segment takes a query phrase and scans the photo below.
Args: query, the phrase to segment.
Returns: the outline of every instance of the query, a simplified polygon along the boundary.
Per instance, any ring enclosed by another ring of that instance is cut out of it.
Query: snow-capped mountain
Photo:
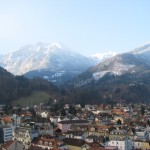
[[[137,59],[135,55],[131,53],[123,53],[125,54],[121,54],[113,57],[109,59],[104,61],[104,62],[99,64],[92,69],[94,70],[93,77],[96,81],[97,80],[104,76],[104,75],[109,73],[110,74],[117,75],[119,76],[125,73],[132,73],[137,72],[144,69],[144,70],[149,68],[148,67],[148,66],[142,62],[141,61],[140,59]]]
[[[90,68],[85,72],[79,75],[79,76],[75,82],[77,82],[78,85],[82,85],[87,84],[87,83],[92,81],[93,80],[98,80],[105,76],[107,74],[111,75],[120,76],[126,73],[130,73],[132,74],[136,73],[140,73],[144,71],[149,71],[150,69],[150,44],[148,44],[143,46],[142,46],[131,51],[126,53],[116,55],[116,56],[109,58],[103,61],[95,66]]]
[[[140,60],[144,63],[147,63],[145,64],[150,65],[150,43],[149,43],[147,44],[146,44],[142,46],[140,46],[140,47],[135,49],[132,51],[130,52],[133,54]]]
[[[70,71],[77,71],[81,72],[86,69],[90,66],[94,64],[93,60],[74,52],[68,49],[68,48],[57,42],[56,43],[48,44],[39,43],[35,45],[27,45],[23,47],[16,51],[10,53],[3,56],[1,56],[0,65],[12,73],[18,75],[26,73],[30,71],[37,70],[45,69],[59,71],[65,70]]]
[[[95,59],[97,63],[99,63],[103,61],[116,55],[117,55],[117,53],[112,51],[108,51],[106,52],[98,53],[91,55],[91,58]]]

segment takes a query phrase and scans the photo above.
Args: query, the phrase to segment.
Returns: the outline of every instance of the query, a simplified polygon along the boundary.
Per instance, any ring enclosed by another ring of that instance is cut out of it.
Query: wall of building
[[[148,142],[142,142],[141,145],[141,149],[143,150],[150,149],[150,146]]]
[[[112,141],[108,141],[108,146],[117,146],[119,150],[128,150],[132,149],[132,144],[131,140],[122,140],[124,141],[111,140]]]
[[[67,145],[67,148],[70,150],[81,150],[81,147],[69,145]]]
[[[12,128],[10,127],[6,127],[8,128],[3,128],[3,138],[4,142],[9,141],[7,140],[12,140]]]
[[[134,149],[140,149],[141,147],[141,142],[137,142],[136,141],[132,142],[132,144]]]

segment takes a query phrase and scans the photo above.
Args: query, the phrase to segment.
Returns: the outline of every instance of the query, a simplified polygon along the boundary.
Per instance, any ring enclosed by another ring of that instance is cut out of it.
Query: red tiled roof
[[[7,116],[3,117],[0,119],[7,123],[11,123],[12,122],[12,118],[10,116]]]
[[[39,145],[45,145],[47,143],[51,143],[52,146],[56,147],[62,143],[62,141],[53,139],[52,137],[48,137],[44,136],[46,137],[41,137],[37,138],[32,141],[32,144]]]
[[[103,125],[104,126],[98,126],[95,128],[104,129],[109,129],[110,127],[111,126],[107,126]]]
[[[113,108],[111,112],[113,113],[124,114],[124,110],[121,108],[114,108],[114,110]]]

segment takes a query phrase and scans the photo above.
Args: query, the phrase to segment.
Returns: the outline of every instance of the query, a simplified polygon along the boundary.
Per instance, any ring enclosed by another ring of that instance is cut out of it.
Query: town
[[[60,110],[56,105],[61,102],[54,99],[50,106],[43,103],[30,107],[13,106],[9,105],[0,105],[0,113],[1,117],[0,122],[0,144],[1,150],[68,150],[138,150],[146,150],[150,149],[150,106],[147,104],[125,104],[121,102],[119,103],[108,105],[110,104],[91,105],[85,104],[83,107],[79,104],[63,104]]]

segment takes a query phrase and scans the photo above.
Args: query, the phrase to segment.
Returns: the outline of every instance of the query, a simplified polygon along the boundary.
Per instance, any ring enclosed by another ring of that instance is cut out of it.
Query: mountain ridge
[[[84,71],[91,66],[95,65],[96,64],[101,60],[96,58],[91,57],[87,57],[71,50],[66,46],[63,44],[59,42],[55,42],[50,44],[48,43],[44,43],[40,42],[34,45],[28,44],[22,47],[18,50],[11,52],[5,55],[1,55],[0,64],[0,65],[6,69],[10,72],[16,75],[20,75],[24,74],[26,77],[31,78],[36,77],[47,78],[47,80],[57,83],[61,83],[71,79]],[[108,57],[106,53],[106,56],[103,52],[103,55],[105,55],[105,58]],[[109,52],[109,58],[111,54]],[[102,60],[102,55],[101,58]]]
[[[116,55],[101,62],[95,66],[91,67],[77,77],[74,81],[75,84],[79,85],[81,84],[78,83],[82,83],[81,85],[84,85],[84,80],[86,81],[90,81],[91,82],[93,80],[97,81],[101,78],[108,74],[118,76],[120,76],[125,73],[129,73],[133,74],[135,73],[139,73],[142,71],[146,71],[150,70],[150,44],[148,45],[146,45],[146,50],[143,48],[145,48],[144,46],[137,48],[134,50],[124,53]],[[85,82],[86,85],[88,83],[86,82]]]
[[[56,42],[57,43],[47,44],[42,44],[42,43],[34,45],[27,45],[18,50],[5,55],[2,57],[1,55],[0,65],[12,73],[18,75],[26,73],[30,71],[42,69],[47,69],[52,70],[56,69],[57,70],[64,70],[67,68],[71,70],[72,69],[77,70],[77,69],[82,71],[83,70],[88,68],[89,66],[94,64],[94,61],[86,57],[72,51],[64,47],[60,44]]]

